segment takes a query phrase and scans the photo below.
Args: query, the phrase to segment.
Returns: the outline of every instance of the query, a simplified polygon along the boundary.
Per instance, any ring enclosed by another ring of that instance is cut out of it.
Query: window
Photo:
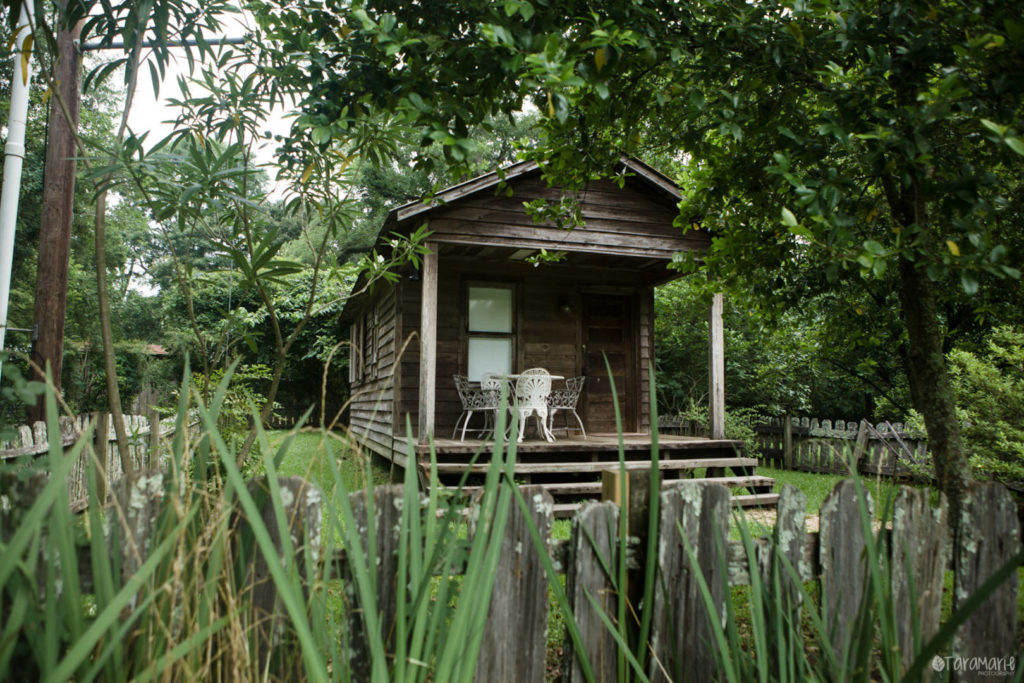
[[[512,372],[513,359],[514,321],[513,311],[514,289],[510,286],[469,286],[468,307],[468,365],[467,374],[470,381],[479,381],[484,373],[508,374]]]

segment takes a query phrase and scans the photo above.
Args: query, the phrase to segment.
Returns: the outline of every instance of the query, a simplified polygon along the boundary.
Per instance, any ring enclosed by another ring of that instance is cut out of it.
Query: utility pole
[[[21,5],[19,18],[15,28],[14,47],[11,52],[14,63],[8,126],[8,138],[5,146],[2,185],[0,192],[0,350],[4,349],[13,261],[13,253],[22,166],[25,152],[24,144],[30,84],[32,75],[31,46],[32,28],[28,2]]]
[[[58,57],[54,67],[54,81],[55,95],[51,98],[45,166],[35,296],[34,323],[37,333],[33,342],[31,359],[42,370],[50,363],[53,379],[58,391],[61,384],[70,246],[76,169],[76,138],[79,120],[80,104],[79,76],[81,61],[78,42],[81,26],[81,22],[72,27],[61,27],[56,37]],[[44,404],[41,396],[37,404],[29,407],[29,423],[44,419]],[[106,264],[97,263],[95,267],[100,268]],[[45,381],[44,377],[36,376],[38,380]]]

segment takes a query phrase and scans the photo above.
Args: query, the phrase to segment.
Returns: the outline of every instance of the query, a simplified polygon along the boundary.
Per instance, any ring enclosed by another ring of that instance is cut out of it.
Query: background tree
[[[681,208],[680,226],[700,225],[715,232],[716,241],[704,264],[726,286],[741,285],[768,304],[791,303],[799,295],[891,284],[900,304],[898,321],[906,341],[904,365],[913,401],[924,417],[940,484],[956,504],[969,474],[944,355],[945,321],[941,303],[958,287],[969,297],[993,279],[1020,276],[1008,257],[1013,218],[1004,198],[1024,147],[1020,138],[1024,68],[1024,31],[1015,4],[993,0],[976,4],[724,2],[552,5],[510,0],[503,3],[461,2],[445,9],[374,1],[354,8],[288,7],[267,13],[276,38],[288,45],[296,67],[312,73],[306,109],[331,125],[347,125],[357,111],[397,112],[430,139],[442,141],[454,162],[465,157],[467,129],[491,113],[517,111],[530,98],[545,116],[545,145],[537,152],[551,175],[570,183],[609,168],[620,153],[671,153],[690,167],[689,195]]]

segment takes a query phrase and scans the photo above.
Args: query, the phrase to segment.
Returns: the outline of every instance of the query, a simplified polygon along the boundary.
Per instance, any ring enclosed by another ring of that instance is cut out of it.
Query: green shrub
[[[764,411],[757,408],[730,408],[725,411],[725,438],[743,441],[746,457],[758,457],[760,453],[760,445],[757,438],[756,426],[767,422],[768,418]],[[692,420],[704,425],[709,424],[709,406],[704,403],[690,402],[689,407],[680,412],[680,416],[684,419]]]
[[[981,354],[959,349],[952,351],[948,357],[957,399],[958,416],[963,426],[963,434],[974,476],[980,479],[990,479],[1006,482],[1024,482],[1024,332],[1008,327],[1001,327],[994,329]]]

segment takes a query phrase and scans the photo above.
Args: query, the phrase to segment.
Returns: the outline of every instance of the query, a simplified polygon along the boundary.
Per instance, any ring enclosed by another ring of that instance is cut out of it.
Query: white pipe
[[[32,35],[32,26],[30,22],[29,1],[22,3],[16,31],[16,47],[12,52],[14,67],[11,89],[11,96],[2,183],[0,194],[0,350],[4,350],[13,260],[13,253],[22,166],[25,151],[24,143],[29,99],[29,88],[33,69],[31,59],[25,60],[26,70],[22,70],[22,57],[26,39]]]

